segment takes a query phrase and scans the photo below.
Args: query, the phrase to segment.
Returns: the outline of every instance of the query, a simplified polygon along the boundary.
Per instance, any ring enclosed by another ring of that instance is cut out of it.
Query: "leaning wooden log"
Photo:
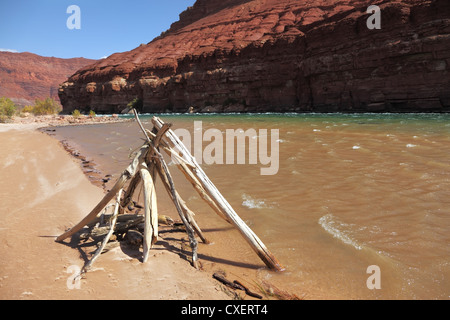
[[[216,214],[227,222],[231,224],[231,221],[224,215],[222,211],[206,192],[198,180],[194,175],[187,165],[184,163],[178,163],[177,165],[180,170],[191,184],[200,196],[216,213]]]
[[[83,273],[87,271],[92,265],[104,249],[114,231],[115,226],[117,218],[119,212],[120,202],[120,198],[122,193],[122,189],[118,191],[115,208],[113,216],[111,221],[109,230],[98,249],[96,251],[94,255],[84,266],[81,271],[81,273]]]
[[[132,198],[135,191],[138,185],[141,180],[140,172],[138,171],[130,182],[124,194],[123,201],[122,199],[121,206],[122,208],[128,207],[132,202]]]
[[[186,203],[181,197],[177,191],[175,191],[176,196],[187,221],[191,224],[193,228],[196,233],[201,239],[203,243],[208,244],[211,242],[203,235],[203,233],[193,217],[194,213],[187,207]],[[163,173],[158,171],[159,174],[161,178],[162,182],[166,189],[169,195],[170,198],[171,196],[171,189],[168,181],[166,177]]]
[[[201,239],[203,243],[208,244],[210,244],[210,242],[204,235],[194,218],[194,212],[188,208],[186,202],[179,196],[178,192],[176,192],[179,202],[186,217],[188,221],[192,226],[194,230]]]
[[[285,269],[281,264],[257,236],[245,223],[237,214],[204,172],[195,159],[175,134],[170,128],[165,135],[176,152],[195,168],[191,170],[201,184],[203,188],[220,209],[225,217],[239,230],[241,234],[256,253],[269,268],[279,271],[284,271]],[[151,121],[158,131],[160,129],[164,126],[164,121],[154,116]]]
[[[149,137],[138,116],[137,111],[133,109],[137,123],[138,123],[148,142],[150,149],[147,157],[147,161],[151,161],[153,159],[158,169],[158,173],[160,174],[162,179],[168,181],[170,191],[169,194],[186,229],[192,251],[192,265],[198,270],[198,262],[197,249],[198,245],[193,227],[186,218],[182,209],[178,198],[176,194],[176,191],[171,174],[165,161],[158,149],[158,146],[161,138],[170,128],[170,124],[163,124],[159,127],[153,142]]]
[[[108,221],[112,218],[113,214],[114,213],[108,214],[106,214],[107,210],[111,207],[115,207],[114,206],[113,204],[109,204],[99,213],[97,215],[92,221],[85,225],[91,228],[98,224],[102,224],[106,221]]]
[[[147,168],[143,167],[140,171],[141,176],[143,180],[145,204],[144,208],[145,210],[143,246],[143,262],[146,262],[148,259],[149,252],[153,244],[157,241],[158,231],[158,220],[156,198],[156,192],[152,177]]]
[[[194,214],[187,206],[176,190],[168,166],[159,150],[159,146],[175,159],[179,168],[201,196],[214,210],[217,214],[236,227],[255,251],[268,267],[280,271],[285,270],[282,266],[268,250],[261,241],[236,213],[212,183],[191,155],[170,128],[170,124],[165,124],[159,119],[154,117],[152,120],[154,124],[153,133],[144,129],[134,109],[137,121],[147,140],[136,154],[131,163],[121,175],[114,186],[92,210],[89,214],[76,225],[58,237],[55,241],[62,241],[88,225],[90,230],[87,234],[92,238],[104,236],[103,241],[91,260],[85,265],[84,271],[91,265],[102,251],[114,232],[118,235],[129,234],[131,227],[136,227],[143,222],[144,235],[139,238],[143,240],[143,262],[147,261],[151,246],[156,242],[158,234],[158,224],[163,220],[173,224],[173,220],[165,216],[161,220],[158,215],[157,208],[155,186],[156,173],[159,174],[168,193],[175,206],[189,237],[189,241],[192,251],[192,265],[198,269],[197,243],[195,232],[206,243],[208,242],[203,235],[194,218]],[[141,180],[143,181],[144,197],[144,215],[124,215],[124,208],[132,205],[137,207],[133,200],[133,196]],[[105,207],[117,195],[114,214],[106,215]],[[122,192],[127,181],[131,181],[122,200],[121,198]],[[109,223],[110,227],[104,227],[104,223]],[[99,214],[104,209],[103,213]]]
[[[198,263],[197,248],[198,244],[195,238],[195,234],[194,230],[191,225],[187,220],[182,209],[177,196],[175,187],[170,173],[166,163],[161,154],[156,150],[154,150],[156,154],[156,162],[159,167],[157,172],[160,174],[163,181],[167,180],[169,185],[170,193],[171,198],[184,225],[185,225],[189,240],[192,251],[192,265],[198,270]]]
[[[164,140],[160,140],[160,142],[163,146],[163,150],[172,158],[181,171],[199,194],[210,206],[218,215],[226,221],[231,224],[229,220],[222,212],[220,208],[218,208],[216,204],[209,196],[205,191],[200,183],[190,169],[194,169],[195,165],[189,162],[189,160],[182,157],[177,154],[169,145],[176,146],[172,143],[168,143]],[[156,134],[146,129],[145,130],[146,134],[154,139],[156,138]]]
[[[197,244],[197,240],[195,238],[194,230],[189,222],[185,217],[178,198],[177,197],[174,184],[168,168],[161,154],[159,154],[157,159],[158,163],[163,170],[158,170],[158,173],[163,173],[165,177],[169,183],[170,189],[170,193],[172,200],[185,227],[189,238],[189,243],[191,247],[192,251],[192,264],[194,268],[198,269]]]
[[[125,170],[121,175],[114,186],[94,208],[89,214],[76,225],[55,239],[59,242],[71,236],[83,228],[87,224],[96,218],[97,214],[106,206],[123,187],[127,181],[135,175],[139,165],[145,157],[148,151],[148,145],[144,144],[137,153],[132,162]]]

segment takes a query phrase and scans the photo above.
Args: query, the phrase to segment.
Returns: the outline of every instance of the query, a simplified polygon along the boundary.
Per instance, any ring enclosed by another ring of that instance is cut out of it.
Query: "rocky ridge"
[[[36,98],[42,99],[48,97],[58,99],[58,93],[59,85],[78,70],[83,67],[96,61],[90,59],[80,58],[64,59],[52,57],[45,57],[26,52],[21,53],[9,52],[0,52],[0,96],[5,96],[12,99],[15,103],[20,105],[33,104]]]
[[[446,0],[399,0],[395,1],[329,0],[199,0],[180,15],[180,20],[172,24],[171,28],[152,41],[130,51],[112,55],[80,70],[59,86],[59,96],[66,112],[76,109],[92,109],[99,113],[121,112],[128,102],[137,97],[142,101],[143,112],[265,112],[446,112],[450,111],[450,3]],[[374,4],[381,8],[381,29],[368,29],[366,22],[370,15],[366,8]]]

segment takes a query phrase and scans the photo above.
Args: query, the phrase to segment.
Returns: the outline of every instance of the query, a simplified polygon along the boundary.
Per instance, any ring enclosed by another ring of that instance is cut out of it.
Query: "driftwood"
[[[139,214],[121,214],[117,217],[117,221],[115,230],[119,233],[124,231],[139,224],[144,222],[144,216]],[[104,235],[108,232],[101,231],[108,227],[95,227],[98,223],[103,224],[108,221],[112,218],[112,214],[110,215],[106,215],[100,216],[94,219],[91,223],[87,224],[88,228],[94,229],[87,232],[81,234],[79,237],[86,238],[88,234],[99,236]],[[164,225],[171,226],[174,224],[174,220],[170,217],[166,215],[158,215],[158,224],[162,224]]]
[[[187,221],[191,224],[193,228],[196,233],[201,239],[203,243],[208,244],[210,243],[203,234],[201,230],[196,222],[194,218],[194,214],[187,206],[185,201],[181,198],[179,194],[175,190],[175,196]],[[166,177],[166,175],[161,172],[158,171],[158,172],[162,179],[162,181],[166,189],[169,194],[170,197],[171,195],[171,188],[168,180]]]
[[[156,243],[158,234],[158,222],[157,211],[156,196],[156,192],[154,184],[154,179],[146,168],[142,168],[140,172],[142,178],[144,182],[145,212],[144,227],[143,250],[143,262],[147,261],[150,249],[153,244]]]
[[[212,277],[227,286],[233,289],[237,289],[240,290],[245,291],[247,295],[260,299],[264,298],[260,295],[251,291],[250,289],[237,280],[235,280],[232,282],[227,279],[222,275],[218,273],[214,273]]]
[[[146,154],[148,150],[148,146],[144,144],[136,155],[132,162],[127,168],[121,175],[113,187],[89,214],[76,225],[58,237],[57,237],[56,241],[60,242],[71,236],[77,232],[87,224],[93,220],[97,215],[117,194],[124,186],[127,181],[135,175],[139,165]]]
[[[212,277],[224,284],[233,289],[239,289],[244,291],[246,289],[239,284],[237,284],[228,280],[222,275],[218,273],[214,273]]]
[[[192,251],[192,263],[195,268],[198,268],[198,264],[197,249],[198,244],[195,238],[194,230],[192,226],[188,221],[181,207],[180,200],[177,195],[173,181],[168,168],[161,154],[158,153],[157,161],[162,169],[157,171],[161,176],[162,180],[167,181],[169,185],[168,191],[180,217],[184,224],[188,235],[190,244]]]
[[[263,243],[238,215],[207,176],[194,158],[175,134],[172,130],[168,130],[166,136],[172,147],[192,168],[190,170],[188,166],[180,166],[187,176],[194,175],[197,180],[201,185],[196,188],[202,197],[203,191],[210,197],[215,205],[219,208],[221,217],[223,217],[239,230],[242,235],[252,248],[268,267],[274,270],[283,271],[284,267],[280,263],[266,247]],[[156,129],[162,128],[164,124],[159,118],[153,116],[152,122]],[[213,208],[217,212],[215,206]]]
[[[269,251],[261,241],[237,214],[206,175],[193,157],[170,128],[171,124],[166,124],[156,117],[152,117],[153,131],[146,130],[140,121],[137,112],[134,110],[136,120],[145,137],[145,142],[135,155],[131,163],[120,176],[114,186],[92,210],[89,214],[73,227],[55,239],[60,242],[72,236],[86,226],[89,230],[82,233],[80,237],[104,238],[101,244],[91,259],[83,267],[82,272],[87,271],[102,252],[114,233],[121,235],[125,235],[130,232],[128,237],[138,244],[142,241],[143,250],[142,261],[146,262],[149,256],[149,252],[158,239],[158,224],[175,225],[170,217],[158,215],[155,182],[158,174],[174,205],[187,233],[192,251],[192,265],[198,269],[197,241],[196,234],[205,243],[209,243],[194,218],[194,214],[177,192],[169,168],[160,152],[161,148],[170,156],[177,166],[199,194],[219,216],[237,228],[248,243],[267,266],[274,270],[281,271],[285,269]],[[138,190],[141,183],[144,195],[144,214],[124,214],[126,208],[142,207],[133,201],[133,196]],[[114,212],[106,215],[106,209],[113,205],[109,204],[115,197]],[[143,224],[143,233],[134,230]]]
[[[120,189],[117,195],[116,203],[113,216],[111,220],[110,227],[108,232],[104,238],[101,244],[97,250],[94,255],[84,266],[81,271],[81,272],[85,272],[91,267],[93,263],[98,257],[102,252],[112,235],[113,234],[117,218],[119,211],[120,200],[122,192]]]

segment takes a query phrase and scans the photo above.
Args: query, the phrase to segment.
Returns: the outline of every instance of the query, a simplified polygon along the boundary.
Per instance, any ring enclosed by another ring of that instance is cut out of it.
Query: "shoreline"
[[[207,238],[212,241],[211,245],[202,243],[198,238],[199,254],[201,269],[213,277],[215,273],[226,274],[228,279],[242,282],[253,292],[263,293],[265,299],[292,300],[304,299],[306,294],[298,294],[284,290],[284,285],[268,281],[268,273],[277,272],[269,270],[255,253],[237,230],[217,217],[213,211],[203,216],[203,208],[197,218],[199,223]],[[58,133],[57,127],[55,132],[46,132],[59,141],[64,148],[80,165],[84,173],[93,184],[102,188],[106,193],[115,183],[116,179],[128,163],[118,171],[112,170],[108,164],[105,168],[104,159],[99,161],[88,149],[84,149],[83,145],[78,145],[78,142],[70,139],[70,135]],[[166,191],[157,187],[158,199],[158,207],[161,214],[167,215],[181,223],[175,209],[167,198]],[[172,243],[181,247],[186,260],[190,259],[190,249],[186,239],[186,232],[176,235],[181,245]],[[243,300],[254,299],[247,294],[238,290],[233,292],[236,297]],[[237,257],[231,248],[229,244],[240,249]],[[48,131],[44,127],[41,131]],[[174,175],[179,174],[176,169]],[[209,210],[207,204],[204,209]]]
[[[1,123],[0,126],[14,128],[20,125],[34,125],[38,127],[49,127],[53,126],[74,125],[82,125],[104,123],[126,122],[134,119],[124,118],[120,118],[118,114],[106,115],[97,115],[92,117],[85,115],[81,115],[78,117],[74,117],[71,115],[61,115],[57,114],[49,115],[45,115],[35,116],[27,113],[23,116],[15,116],[10,119],[8,123]]]
[[[86,215],[104,194],[104,190],[93,184],[80,169],[80,164],[64,150],[58,140],[39,129],[61,124],[61,119],[31,119],[34,121],[22,121],[0,125],[0,145],[3,151],[0,157],[0,178],[10,183],[0,185],[0,199],[3,209],[0,239],[0,253],[3,257],[0,266],[0,298],[5,300],[26,299],[38,300],[43,299],[87,299],[210,300],[228,300],[234,298],[227,289],[206,272],[194,269],[187,260],[183,259],[184,253],[180,249],[166,250],[174,246],[171,242],[172,235],[166,236],[153,247],[149,261],[143,265],[136,255],[140,253],[121,245],[100,256],[90,271],[84,275],[80,283],[80,289],[70,288],[67,281],[73,272],[73,267],[80,268],[95,249],[91,247],[80,247],[72,242],[56,243],[54,238]]]
[[[169,287],[161,282],[160,286],[167,292],[165,296],[155,296],[154,292],[148,299],[152,300],[157,299],[220,300],[240,299],[245,300],[260,300],[239,290],[234,290],[221,283],[213,274],[218,273],[224,276],[228,271],[231,282],[235,279],[245,283],[251,292],[261,295],[261,288],[268,288],[267,294],[262,297],[264,300],[298,298],[296,295],[289,295],[286,291],[280,290],[263,280],[256,284],[258,269],[250,264],[252,270],[245,270],[245,261],[243,270],[220,268],[222,258],[213,258],[210,246],[199,242],[199,247],[205,249],[203,264],[201,270],[194,270],[189,261],[190,254],[185,232],[181,231],[175,232],[163,226],[160,233],[161,237],[152,249],[149,260],[145,265],[140,262],[139,253],[121,244],[111,250],[113,253],[102,254],[99,259],[94,265],[93,270],[88,272],[81,281],[81,287],[93,287],[92,291],[96,291],[95,286],[104,287],[108,285],[98,283],[99,273],[104,273],[110,270],[117,272],[114,278],[124,281],[128,279],[130,271],[121,272],[130,268],[130,263],[133,269],[145,274],[149,272],[149,268],[159,268],[158,272],[170,271],[169,275],[161,275],[159,279],[173,278],[170,283],[174,285],[174,292],[168,292]],[[77,180],[85,180],[84,186],[77,191],[83,193],[84,189],[91,190],[88,195],[84,194],[83,197],[89,197],[89,202],[77,205],[77,207],[83,206],[85,210],[78,210],[78,219],[72,216],[61,222],[65,226],[51,236],[47,236],[50,240],[41,250],[54,250],[49,247],[59,246],[59,250],[68,250],[65,254],[76,254],[74,249],[78,250],[78,261],[76,265],[82,266],[84,260],[94,252],[96,248],[82,249],[75,243],[56,243],[53,238],[82,219],[101,198],[107,190],[107,181],[114,178],[105,179],[102,172],[96,168],[97,164],[93,161],[87,160],[85,155],[80,151],[72,147],[70,141],[59,140],[55,135],[53,127],[71,125],[80,125],[134,121],[134,119],[124,119],[113,118],[108,120],[71,123],[59,116],[44,116],[37,119],[20,118],[12,123],[0,125],[0,133],[2,141],[10,139],[13,135],[26,135],[35,149],[39,149],[41,142],[36,140],[50,140],[44,143],[48,149],[59,149],[53,152],[63,153],[64,160],[60,160],[60,165],[67,166],[69,161],[78,168]],[[25,290],[19,296],[3,292],[12,288],[0,282],[0,297],[6,299],[60,299],[61,292],[53,294],[49,291],[43,296],[35,294],[33,289]],[[88,296],[71,294],[80,290],[67,290],[65,299],[92,299]],[[182,287],[189,292],[180,293],[178,289],[178,282],[185,283],[187,281],[192,285]],[[221,255],[225,248],[219,244],[219,248],[215,246],[215,256]],[[4,266],[0,267],[0,280],[11,278],[2,270]],[[117,299],[117,295],[104,294],[99,299]],[[137,288],[126,288],[134,293],[146,293]],[[154,290],[158,292],[162,289],[154,286],[153,281],[149,278]],[[0,236],[0,242],[9,242],[4,237]],[[129,299],[128,293],[118,299]],[[69,266],[65,265],[63,269],[69,273]],[[36,250],[31,255],[39,255],[40,251]],[[57,212],[58,202],[52,207]],[[56,279],[62,278],[66,279],[68,275],[60,276]],[[17,283],[13,286],[17,289],[21,287]],[[109,272],[108,277],[113,279],[113,274]],[[3,247],[0,251],[5,251],[9,249]],[[281,296],[275,296],[278,291]],[[38,177],[35,182],[42,180]],[[254,280],[248,281],[249,276]],[[0,254],[8,256],[6,252]],[[172,264],[168,270],[168,263]],[[90,184],[89,189],[85,184]],[[64,246],[69,246],[70,251]],[[45,135],[47,139],[41,138]],[[96,299],[100,297],[91,297]]]

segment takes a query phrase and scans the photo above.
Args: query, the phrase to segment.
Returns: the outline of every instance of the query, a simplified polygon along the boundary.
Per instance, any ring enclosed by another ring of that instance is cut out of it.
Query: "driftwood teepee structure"
[[[134,112],[138,123],[146,138],[145,142],[135,155],[131,163],[122,173],[112,188],[87,216],[76,225],[58,237],[56,241],[60,242],[73,235],[87,225],[91,225],[100,219],[108,218],[109,226],[102,228],[100,235],[104,237],[102,242],[91,259],[86,263],[81,272],[86,272],[104,249],[114,231],[120,228],[126,228],[133,224],[144,222],[143,243],[143,262],[147,261],[151,247],[157,241],[158,231],[158,215],[155,186],[156,175],[159,175],[186,229],[192,251],[192,265],[198,269],[197,244],[196,233],[204,243],[208,242],[195,220],[193,212],[188,208],[185,202],[176,191],[170,171],[161,153],[161,149],[171,156],[177,166],[199,194],[212,208],[217,214],[238,229],[244,238],[267,266],[272,270],[283,271],[284,267],[276,259],[256,235],[237,214],[207,176],[187,149],[170,128],[171,124],[167,124],[155,116],[152,120],[153,128],[150,132],[143,127],[135,110]],[[129,205],[140,181],[143,181],[144,199],[144,216],[140,215],[137,219],[135,214],[131,220],[129,215],[122,214],[124,208]],[[112,214],[106,217],[104,210],[113,199],[115,199],[114,210]]]

